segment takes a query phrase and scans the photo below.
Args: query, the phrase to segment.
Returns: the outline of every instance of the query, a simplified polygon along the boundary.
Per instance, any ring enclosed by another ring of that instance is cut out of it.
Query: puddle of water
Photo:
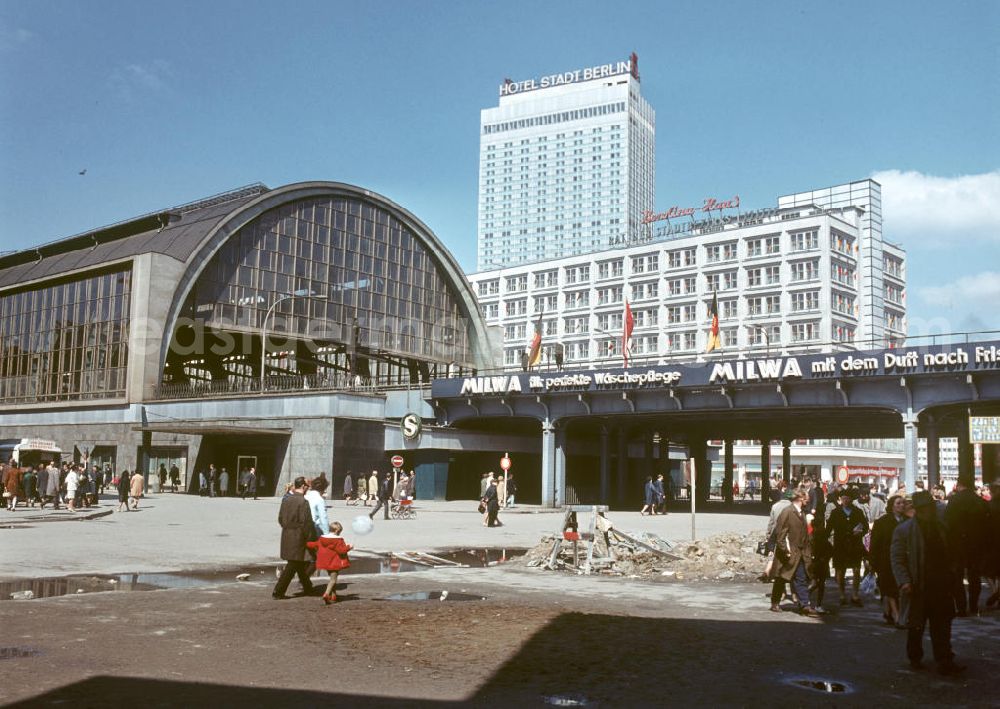
[[[396,601],[423,601],[427,600],[450,601],[486,601],[486,597],[471,594],[457,593],[451,593],[447,591],[432,591],[428,592],[414,592],[391,595],[379,600]]]
[[[249,577],[246,582],[265,580],[269,581],[275,577],[281,565],[251,565],[218,570],[171,573],[141,573],[110,575],[73,575],[61,577],[16,580],[0,582],[0,601],[25,600],[25,592],[31,591],[31,598],[45,598],[85,593],[117,591],[144,591],[177,588],[198,588],[237,582],[237,575],[248,573]],[[419,563],[391,556],[387,557],[360,557],[351,560],[350,574],[389,574],[422,571],[432,567],[428,557],[421,557],[425,563]],[[444,552],[433,556],[439,559],[470,567],[480,568],[492,566],[524,553],[523,549],[474,549]],[[11,599],[15,593],[19,598]]]
[[[849,688],[846,684],[827,680],[811,679],[797,679],[789,681],[791,684],[805,688],[814,691],[826,693],[845,693],[849,692]]]

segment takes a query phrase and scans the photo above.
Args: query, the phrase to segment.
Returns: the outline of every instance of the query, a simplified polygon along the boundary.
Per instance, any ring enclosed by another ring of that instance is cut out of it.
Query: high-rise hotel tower
[[[586,253],[637,239],[642,233],[642,212],[654,209],[655,155],[655,113],[641,95],[637,57],[634,53],[628,60],[518,81],[506,80],[499,86],[499,106],[481,111],[478,231],[478,270]]]

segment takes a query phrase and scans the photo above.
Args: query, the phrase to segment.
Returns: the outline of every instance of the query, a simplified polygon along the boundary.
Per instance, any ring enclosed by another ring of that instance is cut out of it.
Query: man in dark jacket
[[[297,574],[305,595],[310,595],[314,589],[307,571],[311,558],[308,554],[306,544],[314,530],[310,506],[304,495],[308,488],[305,477],[299,477],[294,480],[292,494],[287,496],[282,500],[279,512],[278,521],[282,529],[280,550],[281,558],[287,562],[272,592],[272,597],[277,600],[286,599],[285,593],[293,577]]]
[[[955,601],[958,616],[977,615],[981,586],[981,564],[985,550],[989,521],[988,504],[974,492],[974,480],[963,475],[958,480],[944,512],[944,519],[948,534],[950,549],[955,565]],[[968,580],[968,594],[962,582]]]
[[[369,515],[370,518],[374,518],[374,516],[381,507],[384,511],[384,519],[389,521],[390,503],[392,496],[393,486],[391,473],[386,472],[383,477],[378,489],[378,503]]]
[[[901,597],[909,597],[908,630],[906,652],[911,665],[914,669],[922,669],[924,628],[929,624],[934,658],[941,674],[954,674],[966,669],[954,662],[951,644],[951,624],[954,613],[952,562],[944,528],[937,519],[935,502],[930,492],[919,491],[913,494],[912,503],[916,513],[914,517],[899,524],[893,533],[890,551],[891,564]]]

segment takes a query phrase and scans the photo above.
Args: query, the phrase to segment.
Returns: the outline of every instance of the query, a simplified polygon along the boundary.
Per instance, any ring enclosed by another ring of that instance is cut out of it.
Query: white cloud
[[[974,275],[960,277],[955,281],[946,285],[921,287],[917,290],[921,298],[928,303],[941,308],[967,307],[970,303],[991,304],[1000,302],[1000,272],[990,271],[985,271]]]
[[[12,28],[0,22],[0,51],[10,51],[31,41],[36,36],[32,32],[24,28]]]
[[[913,171],[888,170],[874,173],[872,177],[882,185],[883,233],[889,241],[900,243],[905,247],[920,245],[931,246],[949,246],[957,240],[1000,241],[1000,170],[982,174],[940,177]]]
[[[112,88],[116,90],[123,99],[130,100],[137,98],[142,93],[158,93],[169,89],[168,81],[173,75],[169,63],[162,60],[155,60],[148,64],[140,64],[134,63],[125,65],[114,70],[109,78]]]

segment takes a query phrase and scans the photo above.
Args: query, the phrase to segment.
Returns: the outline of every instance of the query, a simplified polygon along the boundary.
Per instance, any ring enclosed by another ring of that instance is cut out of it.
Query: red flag
[[[541,348],[543,327],[542,322],[542,312],[540,312],[536,323],[534,332],[530,346],[528,358],[528,367],[529,369],[537,365],[541,359]]]
[[[713,300],[710,308],[711,326],[706,349],[706,354],[721,347],[721,343],[719,335],[719,321],[718,310],[717,293],[713,291]]]
[[[624,368],[628,368],[628,352],[631,335],[634,327],[634,318],[629,303],[626,298],[623,319],[622,353],[624,364]]]

